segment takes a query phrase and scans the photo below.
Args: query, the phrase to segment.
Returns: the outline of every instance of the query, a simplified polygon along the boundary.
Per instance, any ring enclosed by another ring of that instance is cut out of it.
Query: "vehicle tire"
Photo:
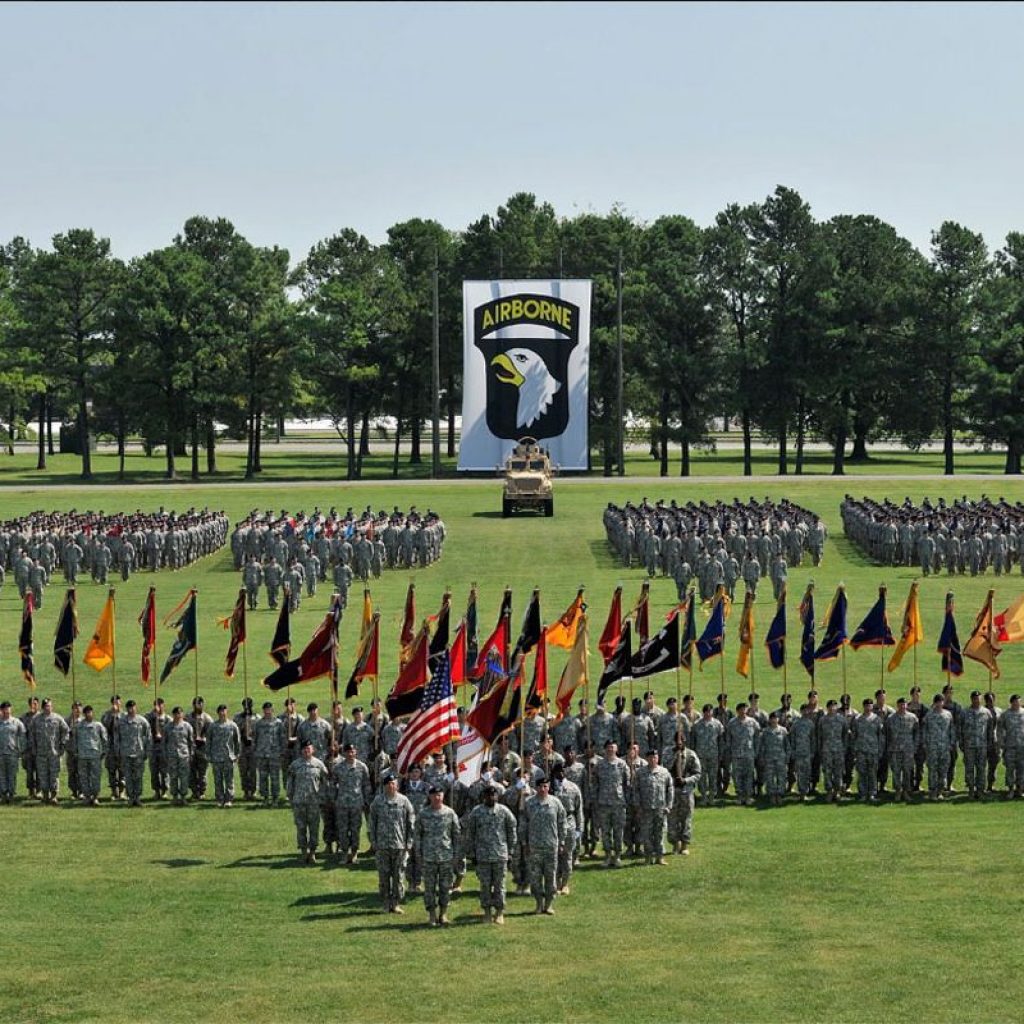
[[[545,503],[544,512],[545,517],[552,517],[553,515],[554,507],[553,498],[549,498]]]
[[[511,511],[511,502],[507,498],[503,498],[502,503],[502,514],[503,518],[509,518]]]

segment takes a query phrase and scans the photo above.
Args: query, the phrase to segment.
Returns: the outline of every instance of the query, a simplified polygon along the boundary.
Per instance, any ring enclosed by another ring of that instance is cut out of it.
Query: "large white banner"
[[[558,468],[587,469],[588,421],[588,379],[592,282],[583,280],[503,281],[464,281],[464,363],[462,427],[459,470],[491,470],[502,464],[515,442],[528,435],[544,443]]]

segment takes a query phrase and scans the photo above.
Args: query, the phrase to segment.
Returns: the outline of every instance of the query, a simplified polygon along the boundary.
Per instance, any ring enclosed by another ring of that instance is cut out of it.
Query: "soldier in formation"
[[[866,556],[883,565],[919,566],[923,576],[945,572],[949,575],[979,575],[991,570],[997,576],[1010,573],[1017,564],[1024,570],[1018,538],[1024,531],[1024,502],[1011,503],[1001,496],[996,502],[986,496],[974,502],[964,497],[949,504],[942,498],[935,503],[926,498],[919,506],[907,498],[899,505],[887,500],[857,499],[847,494],[840,507],[846,535]]]
[[[677,505],[675,501],[650,504],[646,498],[638,505],[628,502],[622,508],[609,502],[603,516],[608,542],[624,566],[643,565],[651,576],[662,575],[675,579],[680,598],[685,595],[692,579],[696,581],[703,601],[711,598],[720,584],[734,597],[737,582],[743,578],[748,588],[755,591],[758,581],[771,573],[776,594],[785,585],[788,569],[801,566],[806,552],[815,566],[821,564],[827,532],[819,516],[787,500],[741,501]]]

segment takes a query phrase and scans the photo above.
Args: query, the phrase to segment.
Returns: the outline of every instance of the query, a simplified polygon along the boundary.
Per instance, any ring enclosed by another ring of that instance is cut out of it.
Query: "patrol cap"
[[[640,698],[634,697],[631,703],[631,707],[634,713],[639,713],[642,709],[642,701]]]
[[[217,706],[217,712],[225,711],[229,710],[226,704],[222,703]]]
[[[807,697],[810,701],[810,699],[818,697],[818,691],[815,689],[811,689],[813,690],[808,691]]]
[[[713,711],[713,706],[709,703],[705,703],[702,708],[703,712]]]
[[[438,794],[443,795],[444,791],[443,789],[435,785],[431,785],[428,789],[428,795],[433,795]]]
[[[92,705],[86,705],[83,709],[83,714],[94,710]],[[0,705],[1,708],[6,705]],[[10,706],[8,703],[6,706]]]
[[[381,781],[386,784],[387,783],[397,781],[397,778],[393,771],[385,771],[381,776]]]
[[[716,699],[720,702],[726,701],[728,699],[728,695],[725,693],[719,693]]]
[[[833,698],[827,701],[826,707],[829,708],[836,707],[837,703]]]
[[[131,699],[126,702],[126,708],[132,708],[136,707],[136,702]],[[46,700],[50,700],[47,697]]]
[[[183,708],[179,705],[175,705],[172,709],[172,714],[178,714],[183,713]]]
[[[0,710],[7,709],[11,708],[11,702],[4,700],[0,705]]]
[[[113,704],[120,701],[122,697],[118,694],[114,694],[110,699],[110,703]]]
[[[935,704],[940,704],[944,702],[943,694],[935,694],[932,703]]]
[[[1014,693],[1010,696],[1009,700],[1012,701],[1018,701],[1021,699],[1019,694]]]
[[[760,699],[759,694],[755,692],[751,692],[753,693],[748,694],[748,700],[751,701]]]
[[[200,696],[195,696],[192,702],[192,706],[195,708],[201,707],[205,705],[204,699]]]
[[[351,743],[348,743],[343,746],[343,751],[346,752],[350,750],[355,751],[355,745]]]
[[[273,708],[273,703],[269,701],[266,701],[261,705],[264,710]]]
[[[970,698],[972,699],[976,697],[981,697],[981,692],[978,690],[972,690],[970,694]]]
[[[536,779],[534,783],[535,787],[545,786],[549,786],[549,779],[545,776],[541,776]]]
[[[497,794],[497,788],[492,784],[488,784],[481,790],[482,796],[495,795]]]
[[[666,703],[667,706],[674,706],[678,703],[676,697],[669,697]]]
[[[659,753],[657,749],[651,748],[646,751],[645,756],[647,757],[654,756],[658,756]]]
[[[318,704],[314,702],[310,702],[307,706],[307,712],[310,713],[314,710],[318,710],[319,708]]]
[[[604,745],[606,749],[610,746],[616,745],[616,741],[612,739],[607,739]]]
[[[352,707],[352,712],[355,713],[360,713],[364,712],[362,706],[357,706],[353,708]]]
[[[747,709],[748,706],[746,702],[740,701],[736,706],[736,711]]]
[[[873,700],[870,698],[865,698],[862,702],[862,706],[866,708],[873,706]]]
[[[897,706],[901,705],[905,706],[908,702],[908,699],[905,697],[901,697],[897,699]]]
[[[655,693],[651,690],[647,690],[643,695],[644,699],[653,698]]]

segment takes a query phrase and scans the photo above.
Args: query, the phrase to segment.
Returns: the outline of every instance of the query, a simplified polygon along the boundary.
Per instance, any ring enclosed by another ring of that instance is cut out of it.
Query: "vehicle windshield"
[[[522,459],[514,459],[510,461],[509,466],[511,470],[525,470],[527,467],[526,461]]]
[[[533,470],[543,471],[545,468],[545,463],[543,459],[534,459],[530,461],[529,468]]]

